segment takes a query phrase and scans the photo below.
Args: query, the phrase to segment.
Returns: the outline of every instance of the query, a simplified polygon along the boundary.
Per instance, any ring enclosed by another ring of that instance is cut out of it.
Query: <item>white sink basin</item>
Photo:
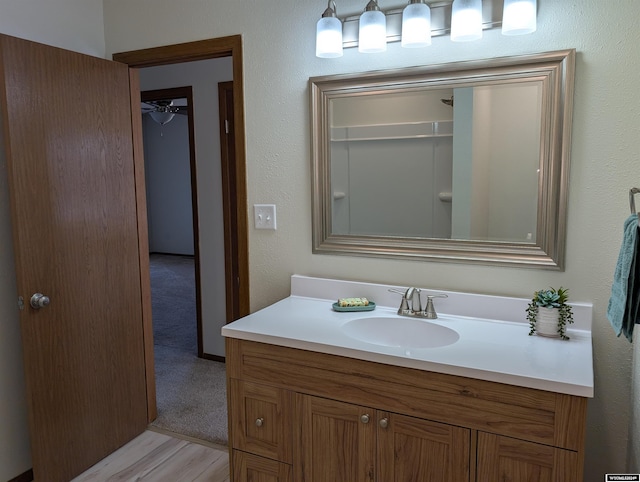
[[[453,344],[459,339],[459,334],[452,329],[418,318],[388,317],[370,317],[352,320],[342,325],[342,331],[347,335],[352,338],[369,343],[382,346],[414,348],[430,348],[441,347]]]

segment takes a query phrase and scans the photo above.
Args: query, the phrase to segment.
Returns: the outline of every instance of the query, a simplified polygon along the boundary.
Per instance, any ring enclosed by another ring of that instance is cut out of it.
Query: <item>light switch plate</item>
[[[276,230],[276,206],[272,204],[254,204],[254,220],[256,229],[267,229]]]

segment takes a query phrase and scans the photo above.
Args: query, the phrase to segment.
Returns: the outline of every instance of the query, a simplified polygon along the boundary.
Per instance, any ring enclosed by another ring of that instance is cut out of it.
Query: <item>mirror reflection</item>
[[[496,85],[423,90],[405,93],[383,93],[360,97],[343,97],[330,100],[332,216],[332,233],[343,235],[370,235],[528,242],[535,243],[539,175],[542,81],[526,81]]]
[[[453,259],[462,261],[537,265],[561,269],[563,254],[574,50],[521,57],[462,63],[418,69],[311,79],[314,162],[314,252],[320,253]]]

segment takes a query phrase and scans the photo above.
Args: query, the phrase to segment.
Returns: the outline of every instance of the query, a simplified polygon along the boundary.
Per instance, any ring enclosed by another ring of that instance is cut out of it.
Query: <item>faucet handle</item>
[[[437,319],[438,317],[433,304],[433,298],[446,298],[449,296],[446,294],[439,294],[437,295],[427,295],[427,305],[424,312],[425,318],[430,319]]]
[[[406,290],[401,289],[397,288],[388,288],[388,291],[391,292],[405,295]]]
[[[400,315],[407,315],[411,313],[408,302],[411,288],[405,290],[394,288],[389,288],[388,291],[390,292],[397,293],[403,295],[402,297],[400,306],[397,312],[399,316]]]

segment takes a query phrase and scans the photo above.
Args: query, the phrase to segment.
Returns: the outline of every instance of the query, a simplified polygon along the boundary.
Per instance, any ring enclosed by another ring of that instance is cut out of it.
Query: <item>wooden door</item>
[[[582,479],[581,472],[578,468],[578,453],[536,443],[528,442],[497,435],[479,432],[478,437],[477,482],[577,482]]]
[[[297,437],[294,453],[294,466],[295,480],[301,482],[374,482],[375,438],[375,413],[373,409],[336,401],[306,395],[296,394],[296,413]]]
[[[460,482],[469,481],[470,430],[449,425],[401,415],[378,412],[377,416],[378,436],[378,480],[386,482]]]
[[[67,481],[145,430],[147,412],[142,324],[141,280],[139,262],[128,67],[124,65],[6,36],[0,36],[2,107],[9,180],[18,293],[26,301],[20,315],[35,480]],[[36,310],[28,305],[31,296],[39,291],[50,298],[50,305]]]

